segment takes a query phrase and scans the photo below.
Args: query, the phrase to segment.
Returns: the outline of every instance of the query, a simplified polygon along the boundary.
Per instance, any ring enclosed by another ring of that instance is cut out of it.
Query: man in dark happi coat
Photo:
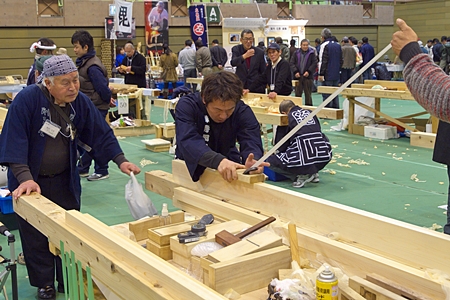
[[[230,72],[218,72],[206,76],[202,83],[201,92],[187,95],[181,98],[177,104],[175,113],[176,121],[176,138],[177,142],[176,157],[185,160],[188,169],[193,180],[198,181],[200,176],[204,171],[206,167],[217,169],[225,180],[230,181],[237,179],[237,169],[249,168],[256,162],[254,158],[260,158],[263,154],[259,123],[251,109],[241,99],[243,90],[241,81],[236,75]],[[269,165],[264,163],[253,173],[262,173],[264,165]],[[239,145],[239,152],[236,146],[237,141]]]
[[[319,183],[319,177],[318,172],[328,164],[332,157],[332,150],[328,139],[321,131],[319,120],[315,116],[278,149],[277,153],[269,157],[267,161],[271,164],[271,169],[288,177],[294,180],[292,187],[301,188],[308,182]],[[280,104],[280,113],[288,115],[289,122],[288,126],[278,126],[276,134],[276,143],[280,140],[310,114],[311,112],[296,105],[290,100],[283,100]]]

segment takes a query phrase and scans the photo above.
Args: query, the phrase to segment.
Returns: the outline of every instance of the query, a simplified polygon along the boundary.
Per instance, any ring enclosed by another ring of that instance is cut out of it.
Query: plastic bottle
[[[171,220],[170,215],[168,211],[167,204],[165,203],[163,203],[161,213],[159,220],[160,220],[160,226],[163,226],[171,224]]]
[[[119,123],[119,127],[125,127],[125,125],[123,115],[120,115]]]
[[[326,265],[324,270],[317,276],[316,283],[316,300],[338,300],[338,293],[339,291],[337,278],[334,273],[330,270],[328,265]]]

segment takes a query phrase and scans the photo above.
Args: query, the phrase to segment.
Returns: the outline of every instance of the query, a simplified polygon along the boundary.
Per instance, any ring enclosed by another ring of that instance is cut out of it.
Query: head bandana
[[[45,61],[43,67],[43,74],[42,72],[43,77],[50,77],[68,74],[73,72],[78,71],[74,63],[70,57],[66,55],[56,55],[58,56],[53,56]]]
[[[51,46],[45,46],[41,45],[41,44],[40,40],[39,42],[36,42],[31,45],[30,50],[31,53],[35,52],[36,47],[37,48],[39,49],[52,50],[56,49],[57,46],[55,44]]]

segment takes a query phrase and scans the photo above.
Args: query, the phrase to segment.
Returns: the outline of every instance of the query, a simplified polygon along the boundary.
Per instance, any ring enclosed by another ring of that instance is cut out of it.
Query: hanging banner
[[[132,18],[131,27],[132,28],[131,33],[127,33],[115,30],[115,26],[114,17],[106,17],[105,20],[105,38],[108,39],[124,39],[128,40],[137,38],[136,37],[136,33],[135,18]]]
[[[207,22],[210,23],[220,23],[221,19],[220,8],[217,6],[208,6],[206,7],[207,13]]]
[[[207,23],[205,7],[204,5],[194,5],[189,7],[190,24],[191,32],[191,36],[193,41],[201,40],[203,41],[203,45],[208,46]]]
[[[121,32],[127,33],[131,33],[132,31],[132,13],[133,3],[120,0],[115,0],[116,11],[115,14],[115,19],[116,31]]]
[[[145,25],[145,39],[147,47],[147,55],[151,52],[156,53],[154,52],[162,53],[162,48],[163,44],[169,44],[168,33],[169,28],[168,21],[168,1],[146,1],[144,3]]]

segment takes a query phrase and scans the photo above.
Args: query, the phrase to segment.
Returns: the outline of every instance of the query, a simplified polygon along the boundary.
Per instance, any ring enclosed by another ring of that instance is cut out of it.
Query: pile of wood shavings
[[[147,165],[156,164],[158,164],[158,162],[154,162],[150,160],[148,160],[144,158],[142,160],[141,158],[140,165],[142,167],[143,167]]]
[[[438,223],[434,223],[431,227],[428,227],[428,229],[433,230],[435,231],[443,228],[442,226],[437,224]]]
[[[351,166],[347,164],[340,163],[336,163],[338,164],[336,165],[347,168],[351,168]]]
[[[419,180],[419,177],[418,179],[417,174],[412,174],[410,178],[412,180],[416,182],[425,182],[427,181],[423,181]]]
[[[327,169],[325,170],[322,171],[322,172],[331,174],[332,175],[336,175],[336,171],[335,170]]]
[[[348,164],[366,165],[370,165],[370,163],[363,161],[365,160],[359,159],[352,159],[348,161]]]

